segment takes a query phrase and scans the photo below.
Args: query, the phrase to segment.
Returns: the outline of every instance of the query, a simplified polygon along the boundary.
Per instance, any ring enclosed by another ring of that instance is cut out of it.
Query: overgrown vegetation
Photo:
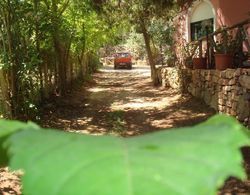
[[[123,138],[108,136],[98,136],[82,135],[40,128],[36,124],[5,121],[0,121],[0,163],[6,165],[7,161],[12,169],[21,169],[25,172],[22,178],[23,188],[23,194],[49,195],[86,194],[104,194],[111,195],[122,194],[126,195],[137,194],[172,194],[216,194],[217,190],[230,175],[244,179],[245,175],[242,165],[242,158],[239,148],[250,144],[249,136],[247,130],[234,119],[227,116],[218,115],[201,124],[194,127],[160,132],[132,138]]]
[[[69,133],[42,128],[33,123],[23,123],[16,121],[0,121],[0,165],[9,166],[13,169],[21,169],[25,172],[22,178],[23,186],[23,194],[49,195],[88,194],[171,194],[216,194],[217,190],[229,176],[234,176],[244,179],[245,175],[242,166],[242,160],[239,148],[250,144],[248,131],[233,119],[225,116],[217,116],[204,123],[193,127],[169,131],[165,131],[127,139],[118,137],[106,136],[99,137]],[[191,5],[192,0],[123,0],[21,0],[1,0],[0,5],[0,84],[1,96],[0,107],[1,117],[13,119],[32,120],[39,120],[40,107],[43,102],[53,96],[62,96],[69,92],[74,84],[84,80],[88,80],[99,65],[98,53],[100,49],[108,45],[126,44],[138,53],[138,58],[146,54],[151,68],[151,76],[154,84],[157,85],[156,68],[158,56],[164,53],[171,59],[175,57],[172,51],[174,27],[174,19],[177,13]],[[125,125],[123,111],[116,111],[111,113],[107,121],[113,125],[112,132],[123,132]]]
[[[111,132],[118,133],[120,133],[124,131],[125,129],[126,131],[125,127],[125,123],[126,123],[124,119],[124,114],[125,114],[123,110],[118,110],[116,111],[110,112],[108,116],[108,121],[111,125],[112,127]]]
[[[0,4],[0,85],[2,93],[2,103],[1,108],[3,116],[8,118],[37,119],[39,106],[43,101],[52,95],[50,94],[63,95],[70,90],[74,81],[84,79],[95,69],[98,64],[98,51],[105,43],[114,41],[116,37],[120,35],[117,32],[119,25],[113,27],[108,24],[97,12],[95,3],[91,1],[67,0],[58,1],[54,0],[28,0],[24,1],[14,0],[2,0]]]
[[[151,77],[153,81],[154,85],[160,84],[156,75],[156,69],[157,59],[158,55],[162,53],[163,44],[167,50],[167,55],[174,56],[170,51],[172,50],[173,32],[174,29],[173,20],[180,11],[187,8],[192,4],[193,0],[164,0],[158,1],[138,0],[134,0],[116,1],[109,0],[105,1],[99,1],[99,6],[104,14],[109,20],[117,22],[117,18],[124,20],[134,28],[134,32],[141,34],[143,37],[145,45],[145,49],[147,53],[148,61],[151,68]]]
[[[128,39],[128,34],[132,33],[140,33],[144,40],[141,50],[146,51],[151,68],[152,78],[155,84],[157,84],[155,64],[157,63],[158,56],[162,53],[162,49],[167,49],[167,53],[171,56],[172,26],[172,19],[180,9],[189,5],[193,0],[163,0],[159,1],[137,0],[127,0],[123,1],[117,0],[99,0],[94,1],[86,0],[64,0],[60,1],[54,0],[28,0],[24,1],[16,0],[1,0],[0,5],[0,85],[2,94],[1,103],[1,111],[4,118],[34,119],[39,119],[39,106],[53,94],[58,95],[65,95],[72,87],[73,83],[77,80],[84,80],[96,67],[98,63],[98,50],[108,44],[115,45],[126,42],[124,39]]]

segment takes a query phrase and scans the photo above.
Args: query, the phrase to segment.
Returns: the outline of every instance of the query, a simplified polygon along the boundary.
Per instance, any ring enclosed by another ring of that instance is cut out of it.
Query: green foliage
[[[166,44],[171,45],[173,44],[173,36],[174,30],[173,25],[171,21],[167,21],[163,18],[159,18],[161,19],[155,19],[151,20],[151,23],[148,30],[151,36],[158,45],[162,44]]]
[[[143,39],[143,36],[140,34],[132,31],[128,36],[124,45],[125,45],[125,47],[130,49],[130,52],[131,50],[133,54],[133,58],[138,59],[143,59],[144,56],[146,56],[145,43]]]
[[[174,61],[175,55],[173,51],[174,39],[173,39],[175,31],[174,25],[172,20],[174,15],[172,17],[168,15],[167,19],[166,19],[163,14],[162,18],[157,18],[157,17],[152,19],[150,24],[148,28],[148,32],[154,44],[154,47],[157,52],[155,57],[156,59],[160,57],[162,58],[161,54],[162,56],[163,54],[168,63],[166,64],[170,65],[174,63],[170,60]]]
[[[99,49],[109,42],[115,42],[115,37],[119,36],[119,32],[122,29],[118,23],[114,24],[110,23],[97,12],[92,1],[88,0],[62,0],[58,1],[52,0],[26,0],[24,1],[15,0],[11,1],[0,1],[0,67],[6,71],[2,75],[7,78],[1,79],[0,86],[5,86],[6,102],[10,103],[10,112],[12,117],[24,119],[36,119],[38,114],[39,105],[44,99],[48,99],[51,94],[57,90],[61,96],[67,91],[71,89],[69,85],[79,79],[83,80],[91,74],[98,65],[96,57],[85,58],[89,53],[96,54]]]
[[[10,135],[19,131],[20,130],[29,128],[32,129],[38,128],[38,126],[33,123],[29,123],[27,124],[17,121],[3,121],[3,119],[0,123],[0,157],[1,155],[0,162],[0,166],[6,164],[7,160],[8,162],[7,152],[6,148],[5,148],[3,143]]]
[[[110,113],[109,112],[108,119],[108,120],[110,124],[112,127],[111,131],[116,132],[121,132],[125,130],[125,129],[124,125],[125,127],[124,115],[124,111],[122,110],[116,110],[118,111],[114,111]]]
[[[178,1],[170,0],[154,1],[142,0],[127,0],[123,1],[105,0],[56,0],[12,0],[10,1],[0,1],[0,67],[5,69],[0,83],[5,99],[0,104],[4,105],[5,116],[26,119],[36,119],[39,112],[39,105],[44,99],[48,99],[50,95],[57,91],[59,95],[64,95],[67,91],[71,89],[71,83],[78,79],[83,80],[96,69],[98,63],[95,58],[87,59],[85,58],[89,53],[96,54],[98,50],[107,44],[114,45],[124,41],[130,31],[132,26],[136,28],[146,27],[150,37],[145,45],[150,45],[150,40],[155,43],[154,53],[159,50],[159,43],[169,43],[171,39],[171,28],[165,28],[166,23],[159,25],[159,21],[163,18],[168,22],[179,9],[178,4],[187,0]],[[93,59],[93,62],[88,63]]]
[[[12,169],[24,169],[23,180],[23,194],[49,195],[86,194],[105,194],[109,195],[116,194],[172,194],[216,194],[217,190],[228,176],[234,176],[244,179],[245,175],[242,166],[242,159],[239,148],[250,144],[249,137],[245,134],[246,129],[236,122],[236,120],[226,116],[220,115],[212,118],[208,121],[194,127],[168,130],[137,137],[123,138],[108,136],[94,136],[39,129],[22,123],[5,121],[0,122],[0,130],[1,144],[7,152],[10,159],[10,165]]]
[[[219,35],[221,35],[218,42],[215,45],[215,49],[217,53],[222,54],[231,54],[233,55],[235,51],[236,51],[238,47],[239,49],[239,45],[240,45],[241,48],[241,44],[240,44],[238,45],[237,46],[237,42],[234,38],[233,40],[233,35],[228,32],[229,31],[223,30],[222,29],[222,33]],[[219,30],[221,30],[220,28]]]

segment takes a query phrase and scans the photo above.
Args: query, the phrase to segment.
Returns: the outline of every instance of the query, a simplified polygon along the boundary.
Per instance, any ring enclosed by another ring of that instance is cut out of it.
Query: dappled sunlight
[[[112,89],[110,88],[101,88],[95,87],[97,88],[92,88],[87,91],[91,92],[96,93],[98,92],[102,92],[109,91]]]
[[[162,109],[177,101],[180,97],[180,95],[178,95],[172,98],[162,98],[158,97],[154,98],[148,98],[144,97],[138,98],[130,98],[130,101],[127,103],[122,102],[124,101],[113,102],[115,103],[111,104],[111,109],[114,110],[120,109],[124,110],[133,109],[140,109],[144,110],[151,109]]]
[[[101,74],[102,73],[106,73],[111,74],[111,77],[115,75],[116,73],[118,74],[123,73],[121,74],[125,73],[124,76],[127,77],[133,75],[133,77],[139,77],[143,76],[148,77],[150,76],[150,70],[148,64],[147,66],[143,65],[145,66],[133,66],[132,70],[121,69],[117,69],[115,70],[113,65],[108,65],[100,69]]]
[[[93,81],[91,85],[81,88],[80,90],[57,102],[57,107],[50,109],[46,115],[49,119],[44,122],[45,126],[58,128],[73,132],[95,135],[102,135],[109,134],[117,136],[132,136],[154,131],[176,127],[190,126],[206,120],[210,116],[214,114],[214,111],[206,106],[198,100],[190,97],[181,95],[176,91],[169,88],[153,87],[150,77],[150,72],[149,67],[135,67],[131,70],[113,70],[112,65],[101,69],[98,73],[94,74]]]
[[[187,114],[191,116],[188,118],[188,120],[195,120],[197,118],[201,118],[205,117],[205,113],[198,114],[194,116],[192,116],[192,112],[190,111],[182,111],[181,113],[175,112],[177,113],[173,113],[170,117],[157,120],[152,120],[150,117],[148,120],[149,123],[153,126],[160,129],[163,129],[176,127],[176,123],[179,121],[183,121],[187,120]],[[192,124],[193,123],[189,123],[191,124],[187,126],[191,126]]]
[[[93,117],[82,117],[84,118],[80,118],[76,120],[76,123],[81,125],[86,124],[89,122],[91,122],[93,119]]]
[[[151,121],[150,122],[148,118],[148,120],[152,126],[154,126],[158,128],[164,129],[168,128],[172,128],[174,126],[174,122],[175,120],[171,118],[166,119],[168,120],[164,119]]]
[[[68,132],[83,134],[89,135],[93,135],[98,136],[105,135],[107,132],[105,128],[99,128],[97,132],[96,129],[99,127],[94,125],[89,125],[86,129],[82,130],[65,130]]]

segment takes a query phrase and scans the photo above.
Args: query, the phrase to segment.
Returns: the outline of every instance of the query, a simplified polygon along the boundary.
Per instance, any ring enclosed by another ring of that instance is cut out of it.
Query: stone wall
[[[170,70],[176,68],[161,68],[158,73],[163,86],[168,86],[172,87],[172,83],[178,83],[178,86],[180,86],[194,96],[204,100],[206,104],[210,106],[220,113],[225,113],[235,117],[241,122],[250,127],[250,69],[228,69],[224,71],[212,70],[191,70],[187,69],[181,71],[181,77],[177,78],[175,74],[169,76],[172,72],[176,72],[178,70]]]
[[[183,89],[182,88],[182,75],[180,70],[176,68],[170,67],[160,66],[162,67],[158,67],[157,70],[158,78],[160,82],[163,87],[169,87],[179,90]]]

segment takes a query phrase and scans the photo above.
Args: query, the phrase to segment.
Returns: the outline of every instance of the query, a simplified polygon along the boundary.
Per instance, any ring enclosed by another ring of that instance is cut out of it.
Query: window
[[[125,57],[123,58],[128,57],[131,55],[128,53],[117,53],[116,56],[119,57]]]
[[[214,21],[213,18],[209,18],[211,19],[208,19],[196,22],[191,23],[191,41],[193,41],[197,40],[202,37],[206,36],[206,32],[207,33],[209,34],[213,32]]]

